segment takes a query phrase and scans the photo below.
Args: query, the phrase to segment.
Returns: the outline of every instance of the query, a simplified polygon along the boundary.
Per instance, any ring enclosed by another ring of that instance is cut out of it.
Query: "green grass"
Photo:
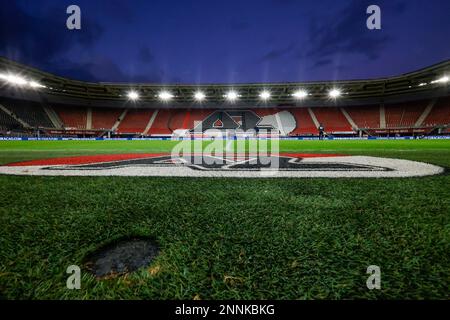
[[[341,299],[368,298],[399,299],[448,298],[450,273],[450,174],[430,177],[395,179],[248,179],[117,177],[52,177],[0,176],[0,297],[11,299],[189,299],[196,297],[203,299]],[[161,245],[161,253],[152,266],[120,278],[99,281],[83,271],[81,290],[66,290],[67,266],[81,263],[86,255],[103,244],[128,235],[153,236]],[[419,160],[450,168],[450,141],[281,141],[280,150],[287,152],[321,152],[369,155]],[[145,141],[0,141],[0,163],[51,157],[103,153],[156,152],[170,151],[175,142]],[[367,290],[366,285],[366,267],[373,264],[380,265],[382,274],[382,290]]]

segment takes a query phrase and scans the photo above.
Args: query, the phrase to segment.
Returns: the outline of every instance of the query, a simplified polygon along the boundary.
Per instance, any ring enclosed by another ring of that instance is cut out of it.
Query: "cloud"
[[[278,49],[274,49],[263,55],[262,60],[265,61],[273,60],[278,59],[282,57],[287,55],[295,50],[296,46],[294,43],[292,43],[287,46],[283,48]]]
[[[83,81],[98,82],[133,82],[138,83],[157,82],[161,81],[163,75],[161,70],[154,67],[149,67],[144,70],[141,67],[137,73],[130,69],[126,72],[116,63],[108,57],[101,55],[91,56],[90,61],[82,62],[75,62],[67,60],[60,61],[55,66],[59,73],[66,75],[70,75],[70,78]]]
[[[338,15],[333,17],[335,20],[327,19],[314,19],[309,30],[309,50],[300,55],[313,59],[314,63],[320,65],[320,61],[332,59],[335,55],[349,54],[353,54],[362,56],[369,60],[377,60],[380,56],[386,46],[393,41],[393,37],[384,30],[367,30],[366,23],[367,16],[366,9],[373,1],[361,0],[352,0]],[[383,10],[389,10],[398,14],[402,13],[405,9],[404,3],[397,1],[391,1],[382,6]]]
[[[162,77],[162,73],[155,65],[155,57],[148,47],[141,47],[137,54],[139,68],[124,71],[124,65],[117,63],[107,56],[94,53],[93,48],[104,33],[104,29],[97,23],[90,19],[89,13],[82,15],[82,30],[67,30],[66,25],[66,7],[63,3],[59,6],[52,3],[52,7],[42,11],[46,16],[32,15],[22,8],[19,2],[12,1],[3,7],[0,13],[0,54],[8,58],[40,69],[48,72],[78,80],[97,82],[119,82],[136,81],[140,82],[159,81]],[[112,6],[122,6],[120,1],[113,1]],[[128,11],[124,13],[125,20],[132,14]]]
[[[87,48],[94,44],[103,33],[103,29],[96,23],[86,17],[83,18],[81,30],[71,31],[66,28],[66,21],[65,6],[49,8],[45,17],[29,15],[16,1],[11,1],[6,5],[2,6],[0,13],[0,54],[12,59],[28,64],[40,67],[51,67],[51,62],[58,58],[61,53],[69,51],[74,47]]]

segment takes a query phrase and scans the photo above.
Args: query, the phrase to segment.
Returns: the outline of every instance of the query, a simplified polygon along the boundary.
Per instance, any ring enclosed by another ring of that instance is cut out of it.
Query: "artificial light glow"
[[[196,92],[194,96],[195,100],[200,101],[201,101],[205,100],[206,96],[203,92],[199,91],[197,92]]]
[[[127,97],[131,100],[135,100],[139,99],[139,94],[135,91],[130,91],[129,93],[128,91]]]
[[[272,94],[268,91],[265,90],[263,91],[259,94],[259,96],[262,100],[266,100],[270,99],[271,95]]]
[[[337,89],[331,89],[333,90],[329,91],[329,96],[332,98],[336,98],[340,96],[341,95],[341,91]]]
[[[430,83],[445,83],[449,82],[449,78],[448,76],[444,76],[441,78],[433,81]]]
[[[229,91],[231,92],[228,92],[225,96],[228,100],[233,101],[237,99],[238,99],[238,93],[234,91]]]
[[[13,75],[7,75],[4,79],[13,84],[18,85],[26,85],[28,83],[27,80],[19,76]]]
[[[30,87],[35,88],[45,88],[45,86],[39,83],[34,81],[30,81],[29,83]]]
[[[293,96],[298,99],[302,99],[306,97],[308,95],[307,91],[303,90],[299,90],[295,92],[294,91]]]
[[[170,92],[166,91],[163,91],[159,93],[158,96],[161,100],[166,101],[167,101],[173,98],[173,96]]]
[[[33,80],[28,80],[18,75],[10,74],[0,74],[0,79],[1,79],[13,85],[24,86],[28,85],[32,88],[45,88],[45,86]]]

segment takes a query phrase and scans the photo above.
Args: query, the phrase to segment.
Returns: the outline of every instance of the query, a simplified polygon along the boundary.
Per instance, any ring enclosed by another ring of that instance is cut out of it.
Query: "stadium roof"
[[[130,101],[130,90],[137,94],[133,96],[139,105],[154,106],[165,104],[170,100],[170,107],[183,106],[183,107],[199,105],[205,106],[242,105],[266,106],[287,105],[326,105],[337,102],[329,100],[339,100],[339,103],[349,103],[354,104],[369,99],[388,99],[394,97],[409,95],[417,97],[429,95],[449,95],[450,60],[445,61],[416,71],[392,77],[363,80],[337,81],[320,81],[292,83],[207,84],[154,84],[132,83],[92,83],[68,79],[41,71],[4,58],[0,57],[0,81],[3,75],[4,81],[9,74],[12,82],[12,87],[27,83],[30,90],[38,90],[41,97],[59,97],[59,100],[84,99],[94,102],[115,102],[126,103]],[[330,98],[330,92],[337,89],[342,95],[337,99]],[[11,85],[0,82],[1,93]],[[300,99],[295,93],[302,89],[303,95],[308,94]],[[236,94],[235,99],[227,99],[231,90]],[[200,96],[199,91],[204,95],[203,99],[195,99]]]

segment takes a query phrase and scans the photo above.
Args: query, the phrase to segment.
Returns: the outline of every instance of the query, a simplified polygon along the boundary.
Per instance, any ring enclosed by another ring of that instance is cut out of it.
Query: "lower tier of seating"
[[[51,121],[49,117],[46,113],[42,105],[38,103],[34,102],[23,101],[10,99],[0,99],[0,104],[6,108],[17,117],[19,118],[31,127],[54,128],[54,126]]]
[[[450,125],[450,96],[436,99],[394,104],[332,107],[293,107],[233,109],[216,109],[172,108],[156,109],[92,108],[84,106],[54,105],[45,107],[39,104],[20,101],[0,101],[4,108],[0,114],[0,128],[10,128],[23,125],[13,117],[17,117],[31,127],[53,128],[52,122],[47,114],[48,110],[52,108],[57,119],[52,118],[53,122],[61,122],[66,131],[76,130],[107,131],[118,134],[145,135],[169,135],[175,132],[192,130],[201,124],[203,129],[253,129],[257,131],[269,129],[278,130],[281,135],[317,135],[319,125],[323,126],[327,134],[356,134],[361,130],[403,130],[409,128],[445,128]]]

